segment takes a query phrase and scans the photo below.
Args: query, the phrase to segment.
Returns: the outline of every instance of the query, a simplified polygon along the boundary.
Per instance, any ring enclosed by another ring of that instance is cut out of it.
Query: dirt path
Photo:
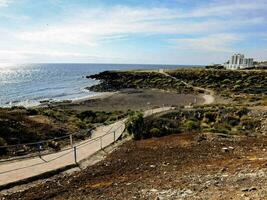
[[[213,95],[207,94],[205,94],[203,95],[204,101],[203,105],[204,104],[210,104],[214,103],[215,99]]]
[[[197,87],[190,84],[184,81],[181,81],[184,84],[189,87],[191,87],[195,90],[198,91],[202,91],[206,94],[203,95],[204,101],[203,105],[204,104],[210,104],[214,103],[215,99],[215,94],[213,90],[208,89],[200,87]],[[164,73],[164,69],[159,69],[159,71],[158,72],[164,75],[172,78],[179,81],[181,80],[178,79],[177,78],[172,76],[165,72]]]

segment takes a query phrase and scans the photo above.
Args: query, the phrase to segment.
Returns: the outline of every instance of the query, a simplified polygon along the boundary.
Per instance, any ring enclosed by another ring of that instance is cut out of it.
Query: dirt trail
[[[213,90],[208,89],[200,87],[197,87],[190,84],[184,81],[181,81],[184,84],[189,87],[191,87],[195,90],[198,91],[202,91],[206,94],[203,95],[204,101],[203,105],[204,104],[210,104],[214,103],[215,99],[214,94],[215,94]],[[179,81],[181,80],[178,79],[177,78],[170,75],[168,73],[164,72],[164,69],[159,69],[159,71],[158,72],[164,75],[172,78]]]

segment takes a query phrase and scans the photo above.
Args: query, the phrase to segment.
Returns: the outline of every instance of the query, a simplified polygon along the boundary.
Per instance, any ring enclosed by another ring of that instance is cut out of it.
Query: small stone
[[[219,171],[224,172],[226,172],[227,168],[225,167],[224,167]]]
[[[250,187],[252,188],[245,188],[240,191],[245,192],[249,192],[256,191],[258,189],[254,187]]]
[[[227,147],[223,147],[222,150],[222,152],[229,152],[229,149]]]
[[[230,150],[234,150],[234,147],[230,146],[227,148]]]

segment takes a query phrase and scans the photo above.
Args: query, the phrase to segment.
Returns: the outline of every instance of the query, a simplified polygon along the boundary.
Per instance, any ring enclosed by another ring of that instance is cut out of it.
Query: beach
[[[122,111],[133,110],[137,111],[146,110],[151,108],[167,106],[174,106],[178,107],[181,106],[185,106],[194,104],[197,105],[201,105],[205,100],[202,95],[188,94],[178,94],[174,92],[170,92],[162,90],[156,89],[125,89],[116,92],[112,92],[102,93],[98,96],[90,97],[74,101],[65,103],[63,102],[54,104],[50,104],[50,107],[60,108],[70,110],[74,110],[78,112],[82,112],[87,110],[104,111],[109,112],[118,110]]]

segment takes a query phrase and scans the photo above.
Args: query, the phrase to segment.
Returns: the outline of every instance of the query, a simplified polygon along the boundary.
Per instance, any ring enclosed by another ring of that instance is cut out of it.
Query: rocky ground
[[[0,198],[5,199],[118,199],[267,199],[267,137],[263,136],[253,137],[240,136],[224,138],[213,134],[183,133],[163,137],[137,141],[132,140],[125,143],[117,150],[111,154],[103,161],[80,172],[70,175],[60,175],[44,181],[25,191],[20,191]]]

